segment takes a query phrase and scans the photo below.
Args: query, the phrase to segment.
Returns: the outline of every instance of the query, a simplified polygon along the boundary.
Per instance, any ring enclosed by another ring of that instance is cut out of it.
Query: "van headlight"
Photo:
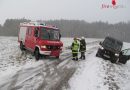
[[[99,48],[103,50],[104,49],[101,45]]]
[[[119,54],[115,53],[115,56],[119,56]]]
[[[46,48],[46,46],[44,45],[42,46],[40,47],[42,48]]]

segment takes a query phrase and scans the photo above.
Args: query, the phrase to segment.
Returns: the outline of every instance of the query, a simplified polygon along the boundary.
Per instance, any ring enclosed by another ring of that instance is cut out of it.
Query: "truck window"
[[[42,28],[41,31],[42,31],[41,36],[42,39],[45,39],[49,40],[50,36],[48,31],[44,28]]]
[[[32,28],[30,27],[28,27],[27,32],[27,33],[30,37],[32,33]]]
[[[59,31],[55,30],[50,30],[50,39],[53,40],[59,40]]]
[[[34,32],[34,36],[37,37],[39,36],[39,29],[40,28],[36,27]]]
[[[42,39],[55,40],[59,40],[60,39],[60,35],[59,30],[49,29],[43,28],[41,29],[42,33],[41,37]]]

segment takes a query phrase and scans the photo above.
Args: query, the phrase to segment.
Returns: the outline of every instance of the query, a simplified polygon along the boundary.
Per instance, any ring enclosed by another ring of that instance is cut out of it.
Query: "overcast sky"
[[[102,9],[102,4],[111,5],[111,0],[0,0],[0,22],[1,24],[4,23],[7,18],[12,19],[19,18],[23,18],[34,20],[48,20],[53,19],[51,20],[58,19],[80,20],[84,20],[88,22],[99,21],[107,21],[110,23],[116,23],[122,21],[126,22],[129,21],[130,21],[130,0],[115,0],[117,1],[117,5],[123,5],[124,7],[125,8],[120,8],[114,9],[110,8],[106,9]]]

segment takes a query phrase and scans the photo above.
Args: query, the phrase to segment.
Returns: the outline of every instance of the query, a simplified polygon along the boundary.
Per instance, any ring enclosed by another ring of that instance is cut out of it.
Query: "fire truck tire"
[[[36,61],[37,60],[41,59],[40,58],[40,55],[39,50],[37,47],[34,53]]]
[[[22,51],[25,50],[24,46],[22,42],[20,42],[20,48]]]
[[[59,56],[56,56],[57,59],[59,59]]]

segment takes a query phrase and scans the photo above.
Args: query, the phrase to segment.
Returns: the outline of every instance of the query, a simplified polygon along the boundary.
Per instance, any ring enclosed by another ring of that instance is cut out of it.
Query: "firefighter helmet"
[[[74,37],[74,40],[77,40],[77,37]]]
[[[81,39],[85,39],[82,35]]]

